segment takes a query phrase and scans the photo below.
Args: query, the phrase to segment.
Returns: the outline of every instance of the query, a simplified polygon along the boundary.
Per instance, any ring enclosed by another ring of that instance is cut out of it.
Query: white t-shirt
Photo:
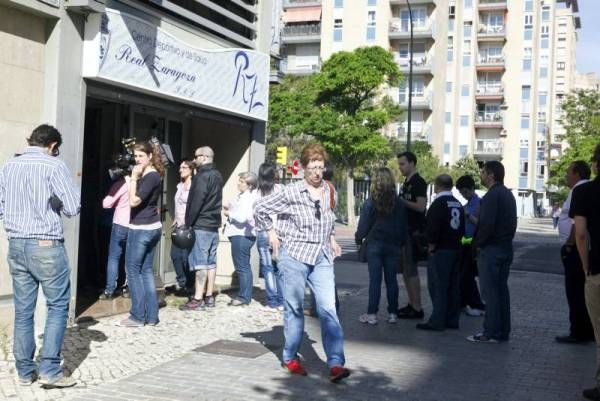
[[[558,222],[558,227],[561,244],[565,244],[570,235],[572,224],[573,226],[573,220],[569,217],[569,213],[572,194],[574,188],[580,185],[589,181],[590,180],[585,179],[577,182],[574,186],[570,191],[567,198],[564,203],[562,207]]]

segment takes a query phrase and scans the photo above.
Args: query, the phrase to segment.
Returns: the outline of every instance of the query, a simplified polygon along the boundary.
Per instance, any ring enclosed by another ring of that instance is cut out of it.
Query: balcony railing
[[[422,55],[416,55],[416,53],[413,57],[413,72],[426,71],[431,70],[432,66],[432,60],[425,55],[421,54]],[[410,56],[405,57],[407,58],[401,57],[396,57],[395,60],[399,66],[401,70],[408,70],[410,66]]]
[[[506,30],[504,25],[492,25],[488,26],[484,24],[481,24],[478,33],[478,37],[484,38],[489,37],[495,38],[496,37],[505,37]]]
[[[494,55],[495,56],[490,56],[483,54],[478,58],[478,63],[479,65],[488,66],[500,65],[504,65],[505,61],[504,56],[500,56]]]
[[[284,0],[283,5],[286,8],[299,7],[312,6],[316,6],[321,5],[322,1],[320,0]]]
[[[476,91],[476,95],[483,96],[498,96],[503,95],[503,87],[499,84],[479,84],[477,87]]]
[[[503,150],[502,142],[498,139],[477,139],[475,148],[474,153],[481,155],[501,155]]]
[[[479,9],[482,10],[502,10],[507,8],[507,0],[479,0]]]
[[[288,64],[287,59],[282,59],[280,65],[281,70],[284,74],[297,75],[307,75],[315,73],[320,71],[321,66],[321,62],[320,60],[313,64],[307,65],[300,65],[300,66]]]
[[[288,25],[284,26],[281,33],[283,37],[305,37],[320,36],[321,32],[321,24],[306,24],[304,25]]]
[[[389,35],[393,38],[402,38],[410,36],[410,24],[407,20],[403,20],[399,18],[392,18],[392,19],[389,25]],[[413,36],[416,38],[422,38],[429,37],[433,36],[433,28],[434,24],[432,20],[428,18],[424,25],[413,25]]]
[[[491,123],[502,122],[502,116],[500,112],[479,112],[475,114],[475,122],[487,123]]]

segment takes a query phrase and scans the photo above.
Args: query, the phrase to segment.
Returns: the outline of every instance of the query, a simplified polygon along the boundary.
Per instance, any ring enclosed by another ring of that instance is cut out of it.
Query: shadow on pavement
[[[107,340],[107,336],[103,332],[89,328],[98,323],[98,320],[91,319],[81,319],[78,324],[66,329],[63,349],[64,367],[68,375],[72,374],[87,358],[91,351],[91,342],[103,342]]]

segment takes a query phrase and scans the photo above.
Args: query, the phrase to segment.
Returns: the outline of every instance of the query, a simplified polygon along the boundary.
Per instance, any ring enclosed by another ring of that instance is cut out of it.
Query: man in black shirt
[[[575,238],[578,252],[580,256],[582,268],[586,275],[585,290],[585,299],[589,315],[594,331],[596,341],[597,353],[596,387],[584,390],[582,395],[589,400],[600,400],[600,207],[596,204],[600,198],[600,143],[595,149],[592,161],[592,168],[596,176],[594,180],[574,188],[570,208],[570,217],[574,219],[575,231]]]
[[[489,189],[481,201],[479,220],[472,246],[480,249],[478,264],[481,290],[486,306],[483,328],[483,332],[467,337],[467,340],[474,342],[495,343],[508,340],[510,331],[510,299],[508,285],[508,277],[513,258],[512,242],[517,228],[516,202],[512,193],[503,183],[505,173],[504,166],[499,161],[487,161],[481,171],[481,181]]]
[[[433,307],[432,313],[427,323],[417,323],[417,329],[442,331],[446,328],[458,329],[460,311],[459,292],[459,260],[461,239],[464,234],[465,221],[461,203],[452,194],[453,180],[448,174],[442,174],[435,179],[434,188],[436,196],[427,213],[426,234],[429,252],[428,269],[428,287]]]
[[[417,265],[421,251],[419,244],[422,237],[425,225],[425,214],[427,198],[427,185],[425,181],[418,173],[416,169],[417,161],[416,155],[411,152],[404,152],[397,155],[400,171],[406,178],[401,188],[401,197],[407,209],[409,235],[406,243],[402,250],[400,271],[402,272],[409,302],[406,306],[398,310],[398,318],[407,319],[422,319],[424,315],[421,304],[421,288]]]

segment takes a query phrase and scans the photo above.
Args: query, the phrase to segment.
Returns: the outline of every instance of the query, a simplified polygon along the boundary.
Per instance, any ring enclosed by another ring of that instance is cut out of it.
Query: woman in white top
[[[230,306],[237,306],[248,305],[251,301],[252,294],[253,280],[250,262],[250,251],[256,240],[256,234],[254,224],[253,210],[256,199],[256,193],[254,190],[257,184],[257,175],[251,172],[239,173],[238,187],[239,193],[235,200],[230,203],[228,207],[224,207],[224,212],[228,219],[228,223],[225,229],[225,234],[229,239],[231,243],[232,256],[235,269],[238,274],[240,290],[237,298],[231,301]]]
[[[260,266],[260,270],[265,282],[266,299],[268,308],[283,310],[283,296],[282,292],[283,286],[281,273],[272,259],[271,250],[267,231],[261,230],[257,232],[257,249],[259,254]],[[257,197],[259,199],[281,191],[283,187],[276,182],[277,172],[276,167],[273,163],[265,162],[259,167]],[[277,215],[271,217],[276,227]]]
[[[177,191],[174,198],[175,206],[175,214],[173,224],[173,228],[185,225],[185,216],[188,196],[194,172],[194,163],[190,160],[183,160],[180,165],[179,170],[181,182],[177,186]],[[176,279],[177,283],[174,289],[176,293],[183,295],[187,295],[193,287],[194,283],[194,279],[189,269],[188,259],[190,250],[178,247],[172,243],[171,246],[171,257],[176,275]]]

